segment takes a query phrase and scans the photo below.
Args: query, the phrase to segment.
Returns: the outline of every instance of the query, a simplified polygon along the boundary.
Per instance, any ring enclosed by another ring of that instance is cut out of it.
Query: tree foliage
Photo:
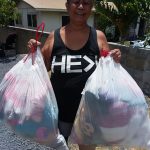
[[[0,0],[0,27],[6,26],[10,24],[10,22],[11,22],[15,19],[16,19],[17,16],[16,5],[19,1],[20,0]]]
[[[101,14],[107,17],[113,24],[117,26],[120,32],[120,34],[122,38],[126,36],[128,30],[130,25],[133,21],[137,20],[138,17],[141,17],[146,19],[149,15],[150,11],[150,0],[109,0],[111,1],[103,0],[97,0],[95,4],[96,12]]]
[[[150,0],[136,0],[137,8],[138,8],[138,12],[139,16],[147,20],[150,16]]]
[[[17,4],[22,0],[10,0],[13,1]]]

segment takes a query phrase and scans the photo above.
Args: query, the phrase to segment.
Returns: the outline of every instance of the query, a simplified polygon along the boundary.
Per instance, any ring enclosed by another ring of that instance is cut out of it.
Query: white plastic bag
[[[139,87],[133,79],[123,67],[119,64],[114,62],[113,58],[110,56],[105,57],[107,58],[101,57],[98,64],[96,69],[93,73],[88,79],[82,94],[82,98],[76,117],[70,138],[71,143],[85,144],[92,145],[90,144],[113,146],[113,145],[122,146],[149,147],[150,149],[150,121],[148,113],[148,107],[146,103],[144,95]]]
[[[58,140],[61,138],[59,133],[57,123],[58,125],[58,110],[56,100],[50,80],[44,64],[44,63],[39,47],[37,50],[34,54],[35,54],[35,58],[34,65],[32,65],[32,53],[28,57],[26,56],[14,66],[11,70],[7,72],[2,81],[0,85],[0,117],[16,132],[21,135],[25,137],[30,138],[42,144],[57,146]]]

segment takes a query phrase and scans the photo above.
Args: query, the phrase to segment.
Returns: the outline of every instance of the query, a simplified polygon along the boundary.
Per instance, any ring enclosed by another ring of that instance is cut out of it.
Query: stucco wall
[[[120,49],[122,53],[122,57],[121,62],[122,65],[131,75],[142,89],[145,94],[149,96],[150,96],[150,49],[136,48],[129,47],[116,44],[117,43],[109,43],[111,49],[118,48]]]
[[[27,41],[28,43],[29,39],[33,38],[35,39],[36,32],[35,31],[35,30],[20,28],[5,28],[1,29],[0,27],[0,42],[5,43],[6,41],[7,36],[12,33],[16,33],[17,34],[17,38],[16,49],[17,54],[24,54],[28,52],[27,47]],[[46,33],[43,33],[41,40],[41,41],[44,45],[44,43],[48,35],[48,33],[44,32]]]
[[[29,5],[24,2],[20,2],[18,6],[18,10],[21,16],[22,24],[17,25],[15,26],[28,27],[27,14],[37,14],[37,18],[38,16],[38,14],[36,10],[34,9]]]

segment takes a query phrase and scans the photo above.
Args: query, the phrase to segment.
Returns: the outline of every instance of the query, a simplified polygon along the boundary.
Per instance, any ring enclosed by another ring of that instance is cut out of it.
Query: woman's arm
[[[110,51],[110,50],[105,34],[101,31],[97,30],[97,35],[98,45],[101,51],[102,50],[106,50]],[[119,63],[121,59],[121,53],[120,49],[113,49],[112,51],[111,49],[111,54],[113,58],[115,61],[115,62]]]
[[[110,51],[110,49],[105,35],[102,31],[97,30],[97,37],[98,45],[100,49],[101,50],[105,50]]]

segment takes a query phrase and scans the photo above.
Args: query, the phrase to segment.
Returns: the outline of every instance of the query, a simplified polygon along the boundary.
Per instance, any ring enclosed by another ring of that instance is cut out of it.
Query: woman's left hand
[[[120,63],[121,57],[121,53],[120,49],[115,49],[111,50],[111,55],[116,63]]]

